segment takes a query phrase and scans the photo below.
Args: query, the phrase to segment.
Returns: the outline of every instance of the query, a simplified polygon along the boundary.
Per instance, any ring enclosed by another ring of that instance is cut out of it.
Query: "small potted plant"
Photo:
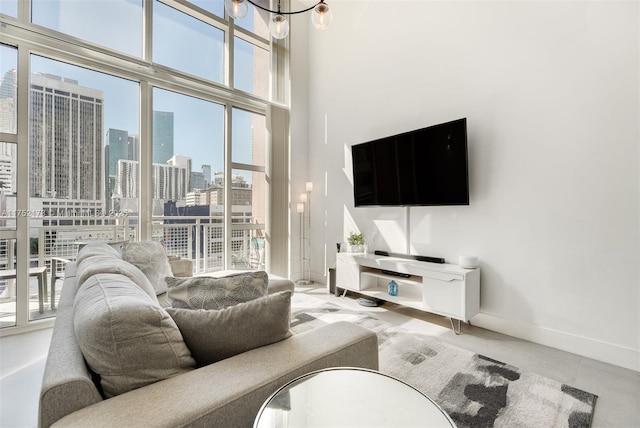
[[[350,232],[349,237],[348,235],[347,241],[350,246],[350,251],[356,253],[360,253],[364,252],[364,248],[365,242],[364,237],[362,233],[358,233]]]

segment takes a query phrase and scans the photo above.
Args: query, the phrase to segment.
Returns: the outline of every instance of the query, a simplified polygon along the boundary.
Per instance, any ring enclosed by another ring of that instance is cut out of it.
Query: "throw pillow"
[[[291,291],[283,291],[220,310],[198,310],[174,308],[167,308],[167,312],[175,321],[183,336],[185,342],[199,366],[203,366],[247,351],[259,347],[280,341],[290,336],[290,313]]]
[[[74,328],[78,344],[89,367],[100,376],[100,383],[107,398],[192,370],[195,366],[195,362],[174,321],[151,297],[125,277],[117,274],[96,274],[86,280],[85,284],[77,292],[74,303]]]
[[[222,309],[258,298],[267,295],[268,277],[267,273],[263,271],[255,271],[218,278],[210,277],[166,278],[168,287],[167,294],[172,307],[176,308],[199,309]]]
[[[147,277],[153,286],[157,295],[161,294],[167,291],[167,285],[165,278],[172,275],[171,269],[165,249],[161,243],[153,241],[136,242],[132,241],[128,241],[122,244],[122,258],[140,269]]]

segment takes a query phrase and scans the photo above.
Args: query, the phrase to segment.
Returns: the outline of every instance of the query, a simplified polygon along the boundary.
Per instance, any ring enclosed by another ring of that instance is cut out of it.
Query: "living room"
[[[290,185],[272,197],[290,207],[284,223],[286,246],[271,249],[272,271],[295,280],[307,275],[299,270],[299,215],[294,209],[311,181],[310,274],[315,286],[295,289],[323,291],[336,260],[336,243],[345,241],[350,231],[362,233],[369,249],[441,257],[454,265],[462,254],[477,256],[481,275],[480,312],[462,332],[471,341],[468,329],[483,329],[606,363],[635,379],[636,384],[622,395],[636,397],[640,361],[640,274],[639,81],[639,2],[533,2],[332,1],[333,21],[326,31],[315,30],[304,13],[291,17],[290,51],[290,103]],[[470,197],[469,206],[354,208],[350,149],[352,145],[461,118],[467,118]],[[311,4],[292,2],[294,10]],[[424,315],[409,310],[418,320]]]
[[[477,255],[482,273],[481,313],[474,324],[633,369],[638,369],[638,291],[638,104],[636,2],[471,2],[408,2],[393,8],[388,3],[344,2],[337,5],[330,32],[310,31],[292,37],[292,94],[301,96],[292,98],[292,141],[308,141],[308,154],[292,160],[292,195],[303,193],[306,179],[314,183],[312,215],[323,220],[312,222],[312,272],[322,276],[334,262],[335,243],[344,241],[351,230],[363,233],[371,249],[442,257],[455,264],[461,254]],[[353,208],[349,146],[456,119],[466,117],[468,129],[470,200],[469,206],[410,208],[410,232],[405,229],[406,208]]]

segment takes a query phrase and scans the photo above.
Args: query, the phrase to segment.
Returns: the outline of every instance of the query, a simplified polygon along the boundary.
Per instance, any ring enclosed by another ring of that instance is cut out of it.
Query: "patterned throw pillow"
[[[198,310],[174,308],[167,308],[167,312],[174,320],[179,328],[185,342],[198,366],[203,366],[263,346],[283,340],[290,336],[290,313],[291,291],[283,291],[220,310]]]
[[[161,243],[157,242],[149,241],[136,242],[132,241],[123,242],[122,249],[122,258],[135,266],[145,274],[153,286],[157,295],[167,292],[167,285],[165,278],[172,275],[171,267],[165,250]]]
[[[267,295],[268,277],[267,273],[263,271],[254,271],[220,278],[208,277],[195,277],[181,278],[167,277],[166,280],[168,288],[167,293],[168,298],[173,308],[200,309],[222,309],[259,298]]]

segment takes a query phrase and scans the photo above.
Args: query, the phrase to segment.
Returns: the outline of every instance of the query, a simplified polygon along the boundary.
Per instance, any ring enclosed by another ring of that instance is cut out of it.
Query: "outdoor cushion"
[[[74,302],[74,328],[79,347],[89,367],[100,376],[100,381],[104,394],[107,398],[189,371],[195,367],[195,363],[175,323],[166,311],[146,293],[123,275],[113,274],[96,274],[86,280],[84,285],[78,289]]]
[[[241,353],[255,348],[277,342],[289,337],[291,292],[284,291],[256,299],[220,310],[201,310],[173,308],[167,308],[167,311],[177,324],[183,336],[185,342],[199,366],[203,366]]]

